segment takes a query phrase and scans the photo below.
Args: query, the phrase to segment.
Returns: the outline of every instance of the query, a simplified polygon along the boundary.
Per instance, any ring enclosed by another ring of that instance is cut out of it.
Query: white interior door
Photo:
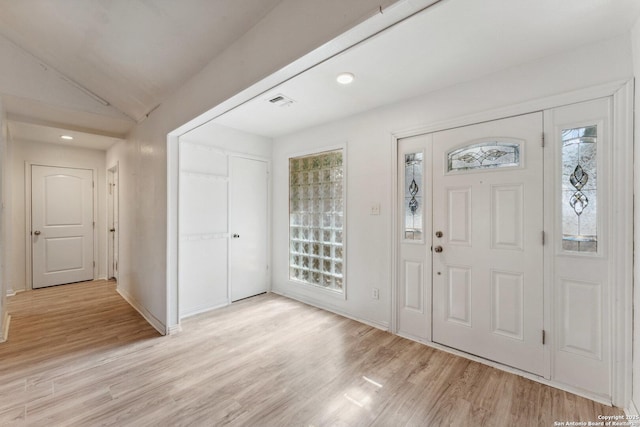
[[[236,157],[230,157],[230,170],[231,174],[230,191],[230,274],[231,300],[235,301],[266,292],[268,288],[268,165],[265,161]]]
[[[93,188],[93,174],[91,170],[32,165],[32,218],[31,222],[32,260],[32,272],[33,288],[38,288],[93,279],[94,259]]]
[[[118,252],[119,220],[118,216],[119,212],[118,203],[119,199],[118,196],[119,192],[118,181],[118,169],[116,165],[108,171],[108,207],[108,266],[108,277],[117,279],[118,275]]]
[[[432,170],[431,147],[432,135],[428,134],[398,140],[398,190],[399,232],[398,270],[397,307],[397,331],[400,335],[419,340],[429,340],[431,336],[431,259],[430,255],[432,216],[432,197],[431,174]]]
[[[549,367],[545,361],[543,342],[543,183],[542,112],[433,133],[434,183],[433,295],[433,341],[539,375],[549,376]]]

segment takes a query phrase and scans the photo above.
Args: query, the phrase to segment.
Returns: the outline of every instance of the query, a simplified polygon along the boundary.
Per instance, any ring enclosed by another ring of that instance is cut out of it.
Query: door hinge
[[[95,188],[95,183],[96,182],[92,181],[92,188]]]
[[[546,240],[546,235],[545,231],[543,231],[541,232],[542,240],[542,245],[544,245]]]
[[[544,147],[545,147],[545,136],[544,131],[541,136],[541,146]]]
[[[542,330],[542,345],[545,345],[546,343],[546,334],[545,330]]]
[[[95,269],[95,261],[93,261],[93,266]]]
[[[95,220],[93,223],[93,228],[95,228]]]

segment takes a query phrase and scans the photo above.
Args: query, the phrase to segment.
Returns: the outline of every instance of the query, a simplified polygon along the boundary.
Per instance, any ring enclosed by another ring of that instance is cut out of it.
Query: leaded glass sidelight
[[[516,167],[520,165],[520,145],[517,143],[493,141],[482,142],[457,149],[448,153],[447,163],[449,172],[454,171],[460,171],[477,169],[511,167]]]
[[[423,177],[424,171],[423,156],[422,152],[405,154],[404,161],[404,236],[405,240],[421,240],[423,232]]]
[[[290,279],[344,293],[343,263],[344,190],[343,149],[289,159],[290,211]]]
[[[564,250],[578,252],[597,252],[597,125],[562,130],[562,231],[563,235],[562,246]]]

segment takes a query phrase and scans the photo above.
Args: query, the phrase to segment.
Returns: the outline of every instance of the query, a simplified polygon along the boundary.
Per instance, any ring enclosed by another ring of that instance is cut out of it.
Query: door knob
[[[41,232],[36,230],[33,234],[37,236],[41,234]]]
[[[233,237],[234,238],[238,238],[241,236],[238,234],[233,234],[232,238]]]
[[[443,250],[442,246],[436,246],[434,249],[435,252],[438,253],[444,252],[443,251]]]
[[[115,228],[112,228],[108,231],[112,232],[115,232]]]
[[[443,236],[443,232],[441,231],[436,231],[435,236],[438,238],[442,238]]]

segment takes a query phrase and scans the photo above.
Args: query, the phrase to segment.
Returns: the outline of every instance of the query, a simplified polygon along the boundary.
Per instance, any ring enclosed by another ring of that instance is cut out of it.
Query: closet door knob
[[[233,234],[233,236],[232,237],[237,239],[238,238],[241,236],[238,234]]]
[[[36,230],[35,232],[34,230],[34,235],[38,236],[42,233],[40,231]]]

